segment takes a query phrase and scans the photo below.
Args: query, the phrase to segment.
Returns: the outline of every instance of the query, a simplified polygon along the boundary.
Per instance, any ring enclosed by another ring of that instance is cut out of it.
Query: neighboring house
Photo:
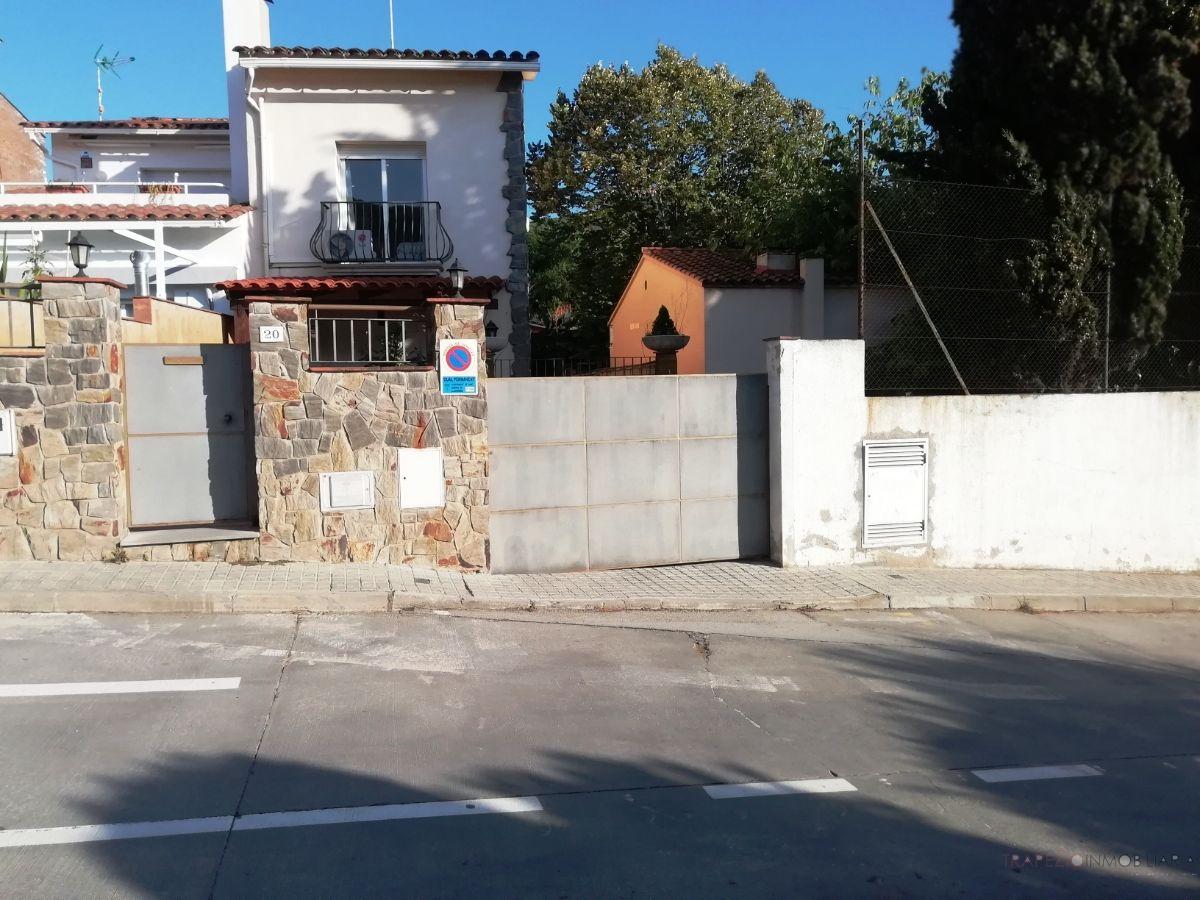
[[[222,300],[211,293],[213,283],[245,274],[245,207],[229,200],[229,129],[226,119],[141,117],[115,120],[59,121],[23,121],[24,132],[40,142],[50,137],[51,180],[27,184],[11,178],[0,184],[0,231],[7,232],[11,274],[18,277],[26,267],[29,252],[40,247],[55,275],[73,275],[66,243],[74,234],[83,233],[94,246],[87,273],[128,283],[134,282],[130,253],[144,250],[150,285],[126,290],[127,298],[138,292],[194,306],[221,308]]]
[[[667,307],[679,331],[692,339],[678,354],[678,374],[729,373],[756,373],[765,371],[764,339],[782,336],[813,338],[854,337],[842,310],[827,310],[822,259],[798,259],[792,254],[763,253],[753,258],[739,251],[646,247],[609,320],[610,356],[615,360],[649,356],[640,339],[648,333],[660,307]]]
[[[263,0],[224,0],[234,195],[250,204],[249,277],[220,285],[234,298],[249,295],[301,296],[336,306],[313,314],[341,321],[318,329],[322,362],[410,362],[390,359],[387,335],[399,326],[383,325],[351,344],[348,335],[367,321],[388,319],[427,331],[427,323],[408,307],[452,291],[446,273],[455,261],[467,272],[467,294],[491,300],[487,318],[497,359],[528,359],[526,196],[524,173],[523,84],[540,70],[536,53],[271,47],[267,6]]]
[[[56,275],[72,274],[65,245],[71,234],[83,230],[95,246],[88,274],[132,282],[131,250],[148,249],[154,296],[220,309],[251,294],[316,298],[341,307],[323,316],[346,320],[343,329],[366,328],[365,320],[391,319],[394,324],[377,327],[378,345],[319,328],[328,362],[412,362],[409,356],[392,360],[392,333],[413,317],[410,306],[454,292],[448,275],[455,262],[466,271],[465,295],[487,299],[488,348],[509,372],[523,374],[529,357],[523,85],[540,70],[537,53],[272,47],[267,0],[222,0],[229,119],[153,118],[81,122],[26,122],[27,133],[53,139],[51,184],[0,187],[0,230],[10,232],[10,270],[20,273],[31,248],[46,250]],[[413,332],[432,333],[427,322],[414,320]]]
[[[44,139],[39,135],[27,133],[22,125],[26,117],[4,94],[0,92],[0,183],[19,182],[43,183],[46,179],[46,165],[47,151]]]

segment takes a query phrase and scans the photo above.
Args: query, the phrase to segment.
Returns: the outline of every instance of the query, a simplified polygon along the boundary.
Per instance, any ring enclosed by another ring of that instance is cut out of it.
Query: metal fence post
[[[1110,357],[1111,335],[1111,267],[1110,266],[1106,272],[1105,309],[1104,356],[1104,366],[1103,389],[1105,393],[1109,392],[1110,380]]]
[[[865,183],[865,134],[862,119],[858,123],[858,154],[859,174],[858,197],[858,286],[857,309],[857,335],[859,340],[864,339],[865,329]]]

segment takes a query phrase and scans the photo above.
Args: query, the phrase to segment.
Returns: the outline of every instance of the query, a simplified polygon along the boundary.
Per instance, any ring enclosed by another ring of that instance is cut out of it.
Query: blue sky
[[[544,69],[527,90],[527,134],[531,140],[544,136],[548,106],[560,87],[571,91],[588,65],[595,62],[644,64],[661,41],[709,63],[723,62],[744,78],[763,68],[788,96],[807,98],[839,121],[862,105],[865,78],[876,73],[888,88],[902,75],[915,77],[922,67],[947,68],[957,37],[949,18],[950,0],[588,0],[421,0],[395,0],[398,47],[539,50]],[[137,59],[105,84],[106,115],[226,115],[219,0],[0,0],[0,89],[32,119],[96,117],[93,56],[98,45]],[[387,47],[387,0],[276,0],[272,15],[273,43]]]

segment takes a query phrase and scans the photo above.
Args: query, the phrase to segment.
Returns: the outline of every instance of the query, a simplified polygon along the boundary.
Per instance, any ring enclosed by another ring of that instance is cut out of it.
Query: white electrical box
[[[397,470],[399,478],[399,507],[408,509],[442,507],[445,503],[445,475],[442,448],[402,448],[397,451]]]
[[[12,410],[0,410],[0,456],[13,456],[16,451],[16,445],[14,415]]]
[[[928,542],[928,439],[893,439],[864,441],[863,448],[864,475],[863,548],[924,544]]]
[[[370,509],[375,507],[375,477],[373,472],[366,471],[321,473],[320,482],[321,512],[333,512],[357,509]]]

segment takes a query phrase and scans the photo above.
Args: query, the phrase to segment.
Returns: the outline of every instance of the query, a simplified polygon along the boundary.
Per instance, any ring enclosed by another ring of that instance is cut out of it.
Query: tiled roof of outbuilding
[[[540,55],[535,51],[504,51],[432,49],[391,49],[322,47],[247,46],[241,45],[233,48],[240,56],[250,58],[299,58],[362,59],[385,59],[516,62],[536,63]]]
[[[190,221],[234,219],[251,211],[251,206],[238,204],[206,205],[185,204],[180,205],[132,204],[24,204],[10,206],[0,205],[0,221],[26,221],[30,222],[65,221],[160,221],[182,220]]]
[[[740,252],[693,248],[643,247],[643,254],[701,282],[705,287],[768,286],[803,286],[804,279],[800,272],[793,270],[771,270],[758,268],[754,261]]]

